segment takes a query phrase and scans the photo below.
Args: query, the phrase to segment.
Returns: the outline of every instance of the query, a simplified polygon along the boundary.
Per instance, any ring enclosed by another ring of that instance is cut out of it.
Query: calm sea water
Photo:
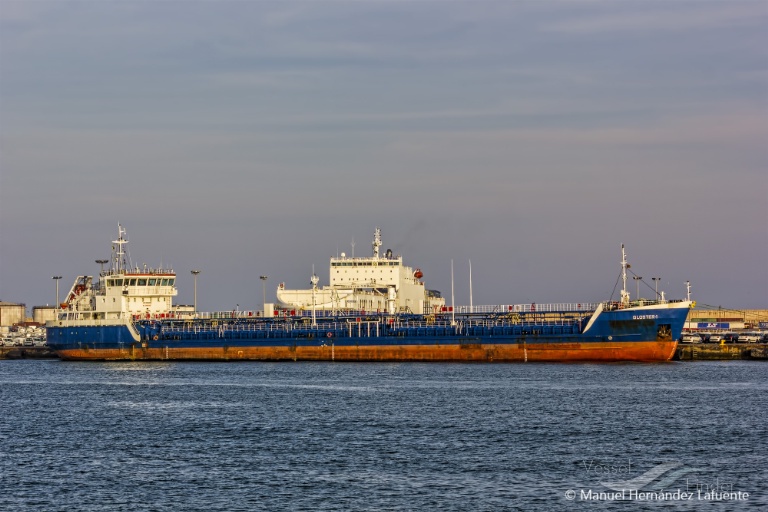
[[[706,505],[707,510],[765,509],[768,505],[768,364],[756,362],[641,364],[448,364],[264,363],[79,363],[48,361],[0,361],[0,510],[194,510],[217,511],[258,510],[650,510],[689,510]]]

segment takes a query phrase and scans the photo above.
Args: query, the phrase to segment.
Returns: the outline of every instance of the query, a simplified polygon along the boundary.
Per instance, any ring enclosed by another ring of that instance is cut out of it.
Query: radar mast
[[[374,239],[372,243],[373,251],[373,257],[379,259],[379,249],[382,244],[381,239],[381,232],[380,228],[376,227],[375,232]]]

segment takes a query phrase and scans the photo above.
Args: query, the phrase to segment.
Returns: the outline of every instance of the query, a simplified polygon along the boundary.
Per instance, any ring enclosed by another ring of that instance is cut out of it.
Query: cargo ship
[[[281,283],[276,291],[277,304],[265,304],[264,311],[236,311],[204,313],[172,305],[177,292],[176,275],[171,269],[132,266],[127,256],[125,230],[118,225],[118,239],[112,242],[111,265],[94,280],[92,276],[77,276],[56,318],[46,324],[48,345],[64,360],[141,360],[380,361],[482,361],[486,362],[583,361],[667,361],[674,355],[689,309],[694,306],[691,300],[666,300],[663,292],[652,299],[631,299],[626,287],[629,264],[622,244],[621,276],[623,284],[619,299],[593,303],[520,304],[450,307],[439,292],[425,288],[422,271],[404,265],[402,257],[380,252],[381,236],[377,227],[371,257],[339,256],[331,258],[329,285],[318,289],[319,278],[313,273],[308,290],[289,290]]]

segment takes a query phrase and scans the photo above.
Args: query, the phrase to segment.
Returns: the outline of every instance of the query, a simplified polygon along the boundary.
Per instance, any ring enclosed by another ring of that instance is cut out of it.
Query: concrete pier
[[[680,343],[672,360],[685,361],[726,360],[768,360],[768,346],[764,344],[746,343],[748,344],[712,344],[700,343],[686,344]]]
[[[55,359],[59,357],[47,347],[0,347],[0,359]]]

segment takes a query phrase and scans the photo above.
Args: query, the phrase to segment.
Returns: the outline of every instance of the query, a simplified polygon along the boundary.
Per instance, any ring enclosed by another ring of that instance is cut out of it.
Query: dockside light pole
[[[63,277],[59,275],[57,276],[52,276],[52,279],[55,280],[56,284],[56,300],[55,307],[56,311],[58,309],[60,305],[59,300],[59,280]]]
[[[191,274],[193,274],[194,278],[194,317],[197,317],[197,278],[198,276],[201,272],[201,270],[191,270]]]
[[[263,305],[262,309],[265,316],[266,316],[266,294],[265,287],[266,281],[269,277],[265,275],[260,275],[260,280],[262,281],[263,297]]]

